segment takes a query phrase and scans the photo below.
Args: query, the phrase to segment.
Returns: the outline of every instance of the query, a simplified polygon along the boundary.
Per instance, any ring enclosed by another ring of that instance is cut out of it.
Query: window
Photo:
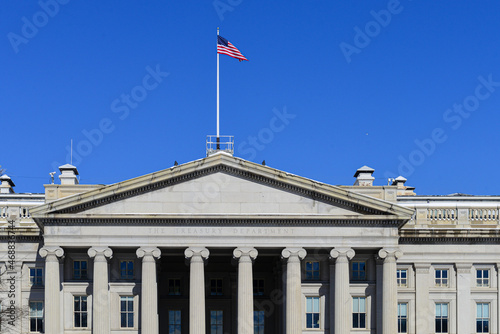
[[[264,334],[264,330],[265,312],[263,311],[254,311],[254,334]]]
[[[476,331],[478,333],[489,333],[489,303],[477,303]]]
[[[179,279],[169,279],[168,282],[168,295],[181,295],[181,280]]]
[[[134,306],[133,297],[131,296],[121,296],[120,299],[120,310],[121,324],[121,328],[133,328],[134,326]]]
[[[88,327],[88,321],[87,300],[87,296],[74,296],[74,327],[77,328],[84,328]]]
[[[43,333],[43,302],[39,301],[33,301],[29,303],[30,313],[29,312],[30,327],[30,332],[39,332]]]
[[[43,284],[43,279],[42,281],[43,275],[43,269],[39,267],[33,267],[35,268],[30,268],[30,281],[32,286],[42,286]]]
[[[366,262],[354,261],[352,263],[352,274],[353,280],[359,281],[361,280],[365,280],[366,278]]]
[[[408,320],[407,313],[407,309],[408,307],[407,303],[398,303],[398,333],[407,333],[407,318]]]
[[[212,310],[214,311],[210,311],[210,333],[213,334],[223,334],[223,311],[219,310]]]
[[[476,271],[476,286],[479,287],[489,287],[489,270],[487,269],[479,269],[477,270]]]
[[[397,286],[400,287],[407,287],[407,270],[405,269],[398,269],[397,272]]]
[[[219,296],[223,295],[223,280],[221,279],[211,279],[210,292],[211,295],[215,295]]]
[[[87,274],[88,262],[85,260],[79,261],[81,260],[77,260],[73,261],[73,278],[76,279],[87,279]]]
[[[253,294],[259,296],[263,296],[264,294],[264,279],[254,279],[253,282]]]
[[[366,302],[366,298],[364,297],[353,297],[353,328],[366,328],[366,308],[365,306]]]
[[[317,261],[306,261],[305,266],[305,272],[306,276],[305,279],[308,280],[319,280],[320,278],[320,263]]]
[[[435,285],[438,287],[447,287],[448,285],[448,270],[446,269],[436,269],[435,272]]]
[[[319,328],[320,315],[319,306],[319,297],[307,297],[306,300],[306,328]]]
[[[121,279],[133,279],[134,277],[134,262],[129,260],[125,261],[120,261],[120,265]]]
[[[436,303],[436,307],[435,328],[435,332],[438,333],[448,333],[448,304],[446,303]]]
[[[181,334],[181,311],[179,310],[169,310],[169,334]]]

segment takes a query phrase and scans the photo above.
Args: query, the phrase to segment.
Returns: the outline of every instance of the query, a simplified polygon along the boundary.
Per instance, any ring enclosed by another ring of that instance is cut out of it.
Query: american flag
[[[242,60],[248,61],[248,59],[244,57],[238,49],[226,39],[220,36],[217,36],[217,53],[220,54],[224,54],[237,59],[241,62]]]

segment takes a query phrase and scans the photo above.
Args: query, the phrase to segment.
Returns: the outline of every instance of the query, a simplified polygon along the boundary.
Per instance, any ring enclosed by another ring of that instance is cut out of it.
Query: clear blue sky
[[[354,171],[365,164],[375,169],[376,184],[385,185],[388,177],[406,176],[418,194],[446,194],[458,192],[473,194],[500,194],[500,181],[496,175],[499,162],[500,124],[500,19],[500,1],[409,0],[393,1],[260,1],[241,0],[193,1],[35,1],[3,1],[0,16],[0,87],[1,139],[0,164],[14,180],[17,192],[41,192],[56,164],[66,164],[70,139],[74,141],[75,156],[73,161],[81,175],[81,183],[113,183],[170,167],[174,162],[185,163],[205,156],[205,136],[216,132],[216,28],[251,61],[241,63],[227,56],[221,56],[221,134],[235,136],[236,156],[259,163],[265,159],[269,166],[330,184],[352,184]]]

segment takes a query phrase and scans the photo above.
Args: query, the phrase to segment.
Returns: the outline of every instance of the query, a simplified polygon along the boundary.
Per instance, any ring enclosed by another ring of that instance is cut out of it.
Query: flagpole
[[[219,130],[219,54],[217,51],[217,149],[220,149],[220,145]],[[217,36],[219,36],[219,26],[217,29]]]

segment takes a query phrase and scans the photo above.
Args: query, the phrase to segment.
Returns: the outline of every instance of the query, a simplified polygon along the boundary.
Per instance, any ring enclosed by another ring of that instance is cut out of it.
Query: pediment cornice
[[[212,156],[143,176],[79,194],[60,199],[33,209],[32,214],[37,221],[44,217],[58,215],[77,214],[89,209],[108,204],[205,176],[216,173],[224,173],[278,189],[344,208],[356,213],[366,215],[388,215],[398,220],[407,220],[413,215],[413,210],[391,203],[298,176],[266,166],[260,165],[224,154],[216,154]]]

